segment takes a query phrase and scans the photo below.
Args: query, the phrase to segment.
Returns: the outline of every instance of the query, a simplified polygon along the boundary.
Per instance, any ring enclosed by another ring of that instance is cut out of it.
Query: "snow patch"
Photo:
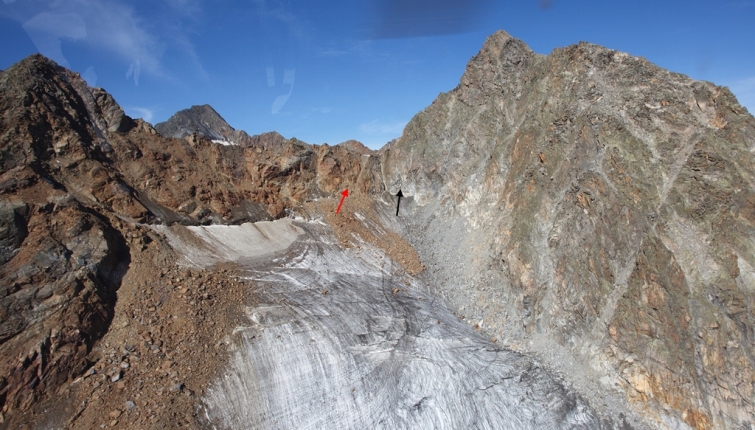
[[[231,141],[221,140],[212,140],[213,143],[219,144],[225,146],[237,145],[237,143]]]
[[[208,267],[221,262],[238,262],[242,260],[264,256],[287,249],[298,237],[304,231],[288,219],[281,219],[274,221],[264,221],[239,225],[184,226],[178,225],[167,226],[161,225],[151,226],[156,231],[164,235],[173,249],[184,257],[186,264],[199,267]]]

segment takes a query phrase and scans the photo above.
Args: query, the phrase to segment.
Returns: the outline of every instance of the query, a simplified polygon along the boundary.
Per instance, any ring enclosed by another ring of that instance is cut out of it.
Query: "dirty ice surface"
[[[602,428],[597,417],[578,395],[568,390],[529,357],[501,349],[454,315],[430,289],[405,273],[380,251],[366,244],[356,248],[342,249],[326,225],[280,219],[281,227],[263,229],[268,235],[254,236],[279,246],[292,243],[286,252],[246,260],[247,278],[254,280],[261,305],[247,309],[248,322],[227,338],[232,355],[223,375],[213,382],[202,400],[202,414],[209,428],[224,429],[252,428],[261,429],[455,429]],[[215,229],[188,229],[209,247],[218,245],[218,255],[235,256],[246,252],[221,241]],[[222,238],[239,238],[253,230],[248,226],[230,226]],[[199,253],[185,236],[178,248],[196,260]]]
[[[264,221],[239,225],[186,226],[175,224],[171,226],[157,225],[151,227],[164,235],[173,249],[183,256],[185,262],[190,265],[204,268],[222,262],[240,262],[284,250],[290,246],[304,230],[293,224],[292,219],[283,219],[275,221]]]

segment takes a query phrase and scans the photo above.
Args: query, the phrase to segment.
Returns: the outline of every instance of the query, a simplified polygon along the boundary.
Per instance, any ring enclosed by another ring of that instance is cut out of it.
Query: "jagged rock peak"
[[[0,86],[4,92],[16,94],[18,97],[5,97],[2,111],[22,112],[27,107],[42,100],[46,103],[56,105],[65,98],[72,107],[65,111],[77,113],[76,118],[82,125],[91,121],[94,128],[93,133],[102,139],[107,132],[126,132],[135,126],[135,122],[127,116],[111,95],[101,88],[90,88],[80,75],[60,66],[52,60],[37,53],[29,56],[7,69],[0,77]],[[56,93],[59,97],[51,98],[51,93]],[[59,115],[61,119],[70,115]],[[57,87],[57,91],[51,89]]]
[[[201,135],[212,140],[226,141],[236,143],[238,137],[235,129],[231,126],[208,104],[191,106],[191,108],[182,110],[173,115],[168,121],[159,123],[155,125],[155,129],[162,135],[166,137],[181,138],[194,134]]]
[[[533,54],[533,52],[526,43],[519,39],[513,37],[503,30],[498,30],[486,39],[479,53],[474,58],[488,56],[492,54],[504,55],[516,53],[525,54]]]
[[[61,72],[66,70],[50,59],[38,53],[35,53],[14,64],[4,71],[9,75],[12,73],[17,74],[25,74],[29,75],[36,74],[48,74],[51,72]]]

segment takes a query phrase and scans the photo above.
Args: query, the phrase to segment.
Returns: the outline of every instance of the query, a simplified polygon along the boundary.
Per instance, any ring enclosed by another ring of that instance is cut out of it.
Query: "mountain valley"
[[[468,65],[457,87],[443,94],[408,123],[402,135],[375,152],[356,141],[317,146],[272,132],[251,136],[230,126],[210,105],[192,107],[157,125],[128,117],[110,94],[39,54],[31,56],[0,73],[0,428],[442,428],[751,429],[755,418],[755,119],[726,88],[667,71],[642,59],[585,42],[541,55],[501,30],[492,35]]]

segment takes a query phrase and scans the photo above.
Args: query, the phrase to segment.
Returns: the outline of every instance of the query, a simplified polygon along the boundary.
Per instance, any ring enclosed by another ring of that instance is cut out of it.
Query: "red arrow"
[[[343,203],[345,199],[349,194],[348,189],[346,189],[341,193],[342,195],[342,197],[338,206],[336,210],[336,214],[338,214],[340,211]]]

